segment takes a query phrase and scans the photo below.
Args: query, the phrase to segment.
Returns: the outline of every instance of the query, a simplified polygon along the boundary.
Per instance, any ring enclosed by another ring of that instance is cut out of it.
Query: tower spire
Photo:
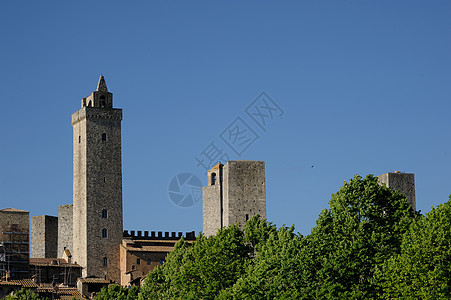
[[[96,91],[108,92],[107,86],[103,75],[101,75],[99,79],[98,86],[97,84],[97,89]]]

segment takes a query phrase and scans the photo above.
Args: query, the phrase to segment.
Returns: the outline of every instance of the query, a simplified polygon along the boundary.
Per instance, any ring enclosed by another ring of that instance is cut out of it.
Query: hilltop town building
[[[113,108],[113,95],[108,90],[103,76],[101,76],[95,91],[81,101],[81,109],[72,115],[73,135],[73,245],[72,253],[73,259],[83,267],[83,276],[92,276],[103,277],[118,282],[120,281],[120,272],[117,262],[119,262],[119,246],[122,240],[123,226],[122,193],[121,144],[121,130],[122,110]]]
[[[0,278],[11,279],[21,279],[29,277],[29,212],[27,211],[12,208],[0,209]]]
[[[265,177],[265,163],[262,161],[238,160],[236,161],[228,161],[224,166],[220,162],[207,172],[208,180],[208,185],[203,188],[203,233],[207,236],[215,234],[220,229],[233,224],[238,224],[242,228],[247,220],[248,220],[254,215],[259,215],[263,218],[266,218],[266,200]]]
[[[58,230],[58,218],[53,216],[41,215],[43,216],[35,216],[31,217],[30,240],[30,257],[41,258],[52,258],[57,257]]]

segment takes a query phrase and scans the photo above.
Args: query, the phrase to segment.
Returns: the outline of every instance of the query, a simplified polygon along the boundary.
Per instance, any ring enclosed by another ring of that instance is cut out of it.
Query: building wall
[[[207,186],[203,186],[203,235],[209,236],[217,233],[218,229],[222,227],[222,216],[221,218],[222,210],[223,197],[222,192],[222,182],[221,182],[223,167],[221,164],[217,164],[217,168],[213,168],[207,172],[208,180]],[[217,178],[215,182],[211,181],[213,176]]]
[[[3,243],[3,247],[0,247],[0,278],[6,275],[7,271],[10,271],[11,279],[21,279],[29,277],[29,212],[27,211],[12,209],[2,209],[0,212],[0,243]]]
[[[386,173],[378,176],[378,180],[380,184],[384,184],[388,187],[394,190],[398,190],[399,191],[406,196],[407,200],[414,210],[416,210],[415,184],[414,173],[406,173],[396,172],[394,173]]]
[[[121,155],[121,131],[122,109],[117,109],[85,106],[72,115],[73,133],[74,167],[73,194],[73,260],[84,267],[83,276],[95,276],[109,279],[119,282],[120,278],[119,259],[119,249],[122,238],[122,190]],[[109,98],[112,93],[97,91],[87,98],[97,99],[103,95]],[[102,218],[102,212],[105,208],[107,212],[107,218]],[[107,237],[102,237],[102,229],[107,229]],[[103,266],[103,258],[107,258],[108,262],[107,266]],[[102,139],[102,134],[106,134],[106,141]]]
[[[144,277],[157,266],[162,264],[166,257],[169,251],[157,251],[153,252],[149,251],[131,251],[121,245],[120,254],[121,278],[121,285],[127,286],[129,282],[139,277]],[[138,259],[140,260],[140,264],[137,264]],[[148,260],[150,260],[150,264],[148,264]]]
[[[58,231],[58,217],[44,215],[40,216],[35,216],[31,217],[30,240],[30,257],[37,258],[52,258],[57,257]]]
[[[223,166],[219,165],[208,171],[208,186],[203,187],[203,233],[208,236],[216,233],[219,228],[225,227],[234,224],[238,224],[242,229],[246,221],[254,215],[259,215],[263,218],[266,218],[266,200],[265,177],[265,165],[263,161],[237,160],[239,161],[229,161]],[[219,172],[216,175],[216,181],[213,185],[212,176],[212,172]]]
[[[73,249],[73,205],[72,204],[68,205],[59,206],[58,211],[58,242],[57,257],[62,258],[64,255],[64,248],[69,249],[72,253]]]

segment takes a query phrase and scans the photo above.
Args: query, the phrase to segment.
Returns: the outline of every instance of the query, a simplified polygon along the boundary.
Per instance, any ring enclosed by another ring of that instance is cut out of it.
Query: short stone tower
[[[243,229],[244,223],[254,215],[259,215],[263,218],[266,218],[266,201],[265,178],[265,163],[262,161],[238,160],[236,161],[230,161],[223,165],[220,162],[207,172],[208,176],[208,185],[203,188],[203,234],[207,236],[217,233],[218,229],[234,224],[238,224]]]
[[[386,173],[378,176],[378,180],[380,184],[384,184],[388,187],[394,190],[398,190],[405,195],[408,201],[414,210],[416,210],[415,186],[414,173],[402,173],[396,170],[395,173]]]
[[[73,255],[73,260],[83,267],[83,276],[95,276],[120,282],[119,257],[119,251],[122,238],[123,226],[122,193],[121,150],[121,130],[122,110],[113,108],[112,93],[108,92],[105,80],[102,75],[98,83],[97,90],[81,101],[81,109],[72,115],[73,135],[73,249],[69,249]]]

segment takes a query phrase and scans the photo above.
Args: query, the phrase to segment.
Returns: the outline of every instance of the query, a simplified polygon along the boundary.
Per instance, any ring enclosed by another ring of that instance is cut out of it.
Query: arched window
[[[108,213],[106,209],[103,209],[102,212],[102,218],[107,218],[108,217]]]
[[[108,261],[107,257],[103,257],[103,266],[107,266],[108,265]]]
[[[106,141],[106,133],[102,133],[102,141]]]
[[[150,265],[151,263],[151,259],[147,259],[147,265]]]
[[[100,101],[100,107],[104,108],[105,106],[105,96],[103,95],[99,97]]]
[[[137,265],[141,265],[140,264],[141,261],[139,257],[137,260]]]
[[[135,270],[136,266],[135,268],[135,265],[133,265],[131,266],[132,270]]]
[[[211,176],[211,185],[215,185],[216,183],[216,173],[212,173]]]
[[[107,238],[107,229],[103,228],[102,231],[102,238]]]

